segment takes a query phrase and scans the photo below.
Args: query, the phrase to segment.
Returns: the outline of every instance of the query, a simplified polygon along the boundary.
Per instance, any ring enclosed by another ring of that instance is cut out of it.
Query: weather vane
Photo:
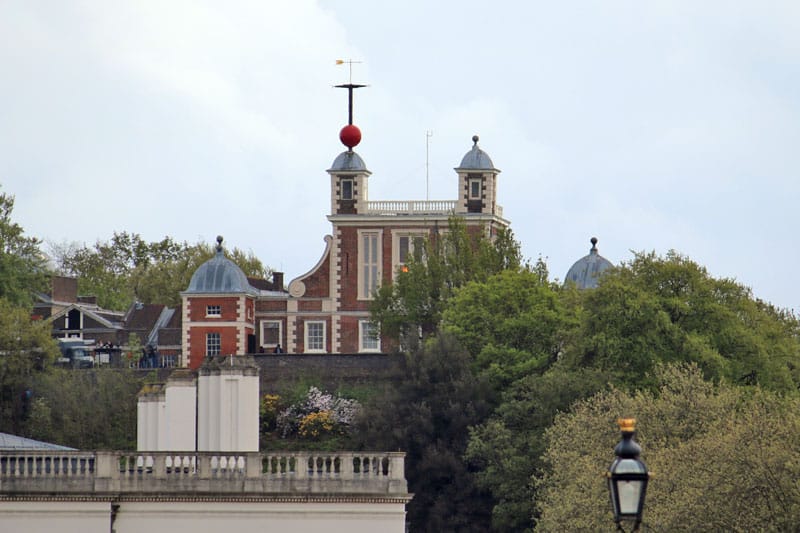
[[[363,84],[354,84],[352,81],[352,68],[353,64],[362,63],[360,61],[336,59],[336,65],[348,64],[349,68],[349,83],[334,86],[340,88],[344,88],[348,90],[348,123],[340,132],[340,141],[351,150],[355,146],[361,141],[361,132],[353,123],[353,89],[362,88],[368,86]]]

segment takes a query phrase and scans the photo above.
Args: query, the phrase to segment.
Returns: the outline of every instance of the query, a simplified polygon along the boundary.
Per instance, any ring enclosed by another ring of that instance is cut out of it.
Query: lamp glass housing
[[[608,484],[614,513],[615,521],[630,520],[640,521],[648,478],[648,473],[645,464],[637,458],[624,457],[618,457],[611,466],[609,470]]]

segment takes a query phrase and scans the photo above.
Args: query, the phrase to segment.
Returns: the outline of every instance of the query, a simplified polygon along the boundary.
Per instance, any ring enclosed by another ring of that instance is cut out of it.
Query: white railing
[[[192,490],[200,493],[209,491],[275,493],[353,493],[383,495],[401,495],[408,492],[404,472],[404,454],[399,452],[275,452],[265,454],[238,452],[98,452],[0,451],[0,494],[13,493],[19,494],[44,492],[74,494],[99,491],[140,492],[163,492]]]
[[[456,201],[442,200],[434,200],[432,201],[371,201],[367,202],[367,214],[392,215],[405,214],[409,215],[422,214],[448,214],[456,209]]]

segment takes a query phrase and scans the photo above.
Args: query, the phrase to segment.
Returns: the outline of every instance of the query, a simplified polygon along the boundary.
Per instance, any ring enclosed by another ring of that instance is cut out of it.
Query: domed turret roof
[[[599,255],[596,245],[598,241],[596,237],[591,238],[592,247],[589,254],[575,262],[569,270],[565,279],[565,284],[574,282],[579,289],[593,288],[597,287],[598,278],[602,272],[613,266],[611,262]]]
[[[201,265],[193,275],[186,293],[201,293],[205,294],[214,293],[239,293],[258,294],[257,290],[249,284],[246,276],[239,266],[224,255],[222,245],[222,236],[217,238],[217,250],[215,256]]]
[[[478,143],[479,137],[475,134],[472,138],[474,144],[471,150],[465,154],[457,170],[496,170],[491,159],[487,153],[478,147]]]
[[[343,152],[336,157],[329,172],[334,171],[366,172],[367,168],[362,158],[355,152],[351,150]]]

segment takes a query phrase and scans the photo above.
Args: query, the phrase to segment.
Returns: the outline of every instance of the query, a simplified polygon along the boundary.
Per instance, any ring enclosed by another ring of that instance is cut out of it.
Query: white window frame
[[[473,200],[480,200],[482,197],[482,178],[469,178],[468,183],[468,199]],[[473,190],[476,183],[477,185],[477,195],[473,194]]]
[[[340,195],[342,200],[351,200],[355,199],[355,180],[352,178],[340,178]],[[349,196],[345,194],[345,182],[349,183],[350,192]]]
[[[370,352],[375,353],[381,351],[381,346],[380,333],[378,328],[372,327],[371,320],[359,320],[359,352],[366,353]],[[372,335],[367,335],[368,330],[372,330]]]
[[[414,242],[420,239],[425,240],[429,235],[429,231],[392,230],[392,253],[393,279],[406,262],[401,260],[401,239],[408,238],[408,248],[407,253],[413,254],[416,246]]]
[[[218,332],[210,332],[206,334],[206,356],[221,355],[221,334]]]
[[[304,322],[304,353],[324,353],[327,339],[326,334],[326,321],[322,320],[308,320]],[[311,348],[310,337],[310,325],[321,325],[322,332],[321,337],[321,347],[317,348],[318,347]]]
[[[206,305],[206,317],[216,318],[222,316],[222,312],[221,305],[216,304],[214,305]]]
[[[380,286],[382,278],[382,264],[383,260],[382,245],[382,230],[358,230],[358,274],[357,278],[358,288],[358,300],[371,300],[376,289]]]
[[[276,344],[280,344],[283,337],[282,331],[283,327],[283,322],[280,320],[262,320],[260,324],[261,324],[260,336],[261,342],[260,346],[267,348],[274,348],[278,345]],[[277,343],[265,343],[265,333],[267,329],[274,329],[272,328],[267,328],[268,325],[273,325],[277,323],[278,335],[278,339]]]

